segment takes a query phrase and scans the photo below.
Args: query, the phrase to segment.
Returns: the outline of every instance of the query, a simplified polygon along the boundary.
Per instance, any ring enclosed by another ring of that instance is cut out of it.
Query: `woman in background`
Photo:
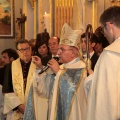
[[[45,41],[40,41],[37,45],[37,51],[36,55],[40,57],[41,58],[51,54],[49,50],[48,43]]]
[[[104,36],[104,32],[102,27],[100,25],[95,31],[95,33],[99,39],[98,39],[97,43],[94,48],[95,52],[99,55],[102,53],[103,49],[109,45],[109,42],[108,42],[106,37]]]

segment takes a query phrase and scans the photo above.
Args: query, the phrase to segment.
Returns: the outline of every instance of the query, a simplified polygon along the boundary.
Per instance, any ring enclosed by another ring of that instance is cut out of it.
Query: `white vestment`
[[[120,36],[119,38],[115,40],[112,44],[105,48],[105,49],[100,56],[100,57],[95,67],[94,73],[93,75],[92,84],[90,90],[90,92],[88,98],[88,103],[87,116],[87,120],[118,120],[116,119],[120,118]]]
[[[18,110],[14,111],[12,110],[21,104],[24,104],[25,106],[27,98],[29,90],[31,85],[32,79],[34,72],[34,71],[36,67],[34,64],[34,63],[31,62],[28,73],[26,86],[25,93],[24,90],[24,84],[23,75],[22,68],[20,60],[20,58],[17,59],[12,62],[12,81],[14,93],[5,93],[4,98],[4,114],[8,114],[6,115],[9,116],[8,120],[21,120],[23,118],[23,114],[21,114]]]
[[[48,116],[48,119],[53,120],[55,119],[54,116],[56,113],[56,108],[57,92],[59,83],[59,79],[62,74],[60,73],[64,72],[64,70],[68,68],[69,69],[74,69],[83,68],[84,70],[84,72],[82,74],[81,80],[80,84],[79,84],[76,92],[75,93],[74,98],[72,102],[72,106],[70,111],[69,120],[84,120],[86,116],[86,100],[84,88],[84,80],[86,77],[85,63],[82,61],[80,61],[76,62],[74,61],[66,65],[61,65],[61,68],[56,75],[54,81],[51,81],[51,76],[53,73],[49,70],[45,72],[40,75],[38,75],[37,71],[36,74],[34,75],[33,90],[34,101],[35,115],[35,119],[38,120],[46,120]],[[52,82],[54,82],[53,89],[51,92],[50,94],[49,87],[51,83]],[[48,74],[50,75],[47,75]],[[46,78],[47,77],[49,78]]]
[[[84,73],[83,74],[81,81],[77,90],[75,94],[74,98],[72,102],[72,105],[71,110],[68,117],[67,116],[67,120],[85,120],[86,118],[86,102],[87,102],[84,89],[84,81],[86,77],[86,72]],[[54,120],[56,119],[55,115],[56,117],[56,107],[58,96],[57,92],[59,88],[58,85],[59,87],[59,79],[61,75],[62,69],[61,72],[60,70],[58,74],[57,72],[56,79],[54,85],[53,95],[52,102],[51,113],[50,120]],[[64,67],[67,69],[74,69],[81,68],[85,68],[85,64],[81,61],[74,63]]]

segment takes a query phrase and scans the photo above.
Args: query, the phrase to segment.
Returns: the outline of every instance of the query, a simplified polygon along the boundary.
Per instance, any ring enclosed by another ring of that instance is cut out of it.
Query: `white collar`
[[[62,69],[66,68],[75,69],[82,68],[86,68],[86,64],[78,58],[77,58],[72,61],[66,64],[63,64],[59,67]]]
[[[64,66],[65,68],[70,65],[76,62],[78,58],[75,58],[75,59],[68,63],[64,64]]]
[[[95,52],[93,50],[90,54],[90,60],[92,57]],[[85,62],[87,59],[87,53],[83,55]]]
[[[90,53],[90,60],[95,52],[94,51]]]

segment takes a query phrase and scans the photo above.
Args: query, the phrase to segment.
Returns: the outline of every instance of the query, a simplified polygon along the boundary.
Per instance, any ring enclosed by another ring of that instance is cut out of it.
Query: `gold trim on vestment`
[[[34,92],[33,83],[32,86],[32,92],[33,92],[32,96],[32,100],[33,102],[31,103],[35,103],[34,100]],[[33,104],[34,115],[34,119],[36,120],[36,116],[35,109],[35,104]]]
[[[56,120],[57,110],[58,99],[59,91],[59,85],[61,77],[66,71],[68,69],[65,69],[61,74],[59,78],[58,87],[57,91],[57,95],[56,106],[54,116],[54,120]],[[84,67],[84,70],[82,72],[79,83],[77,84],[76,91],[74,94],[74,96],[73,96],[71,104],[74,104],[73,103],[76,96],[77,91],[83,78],[83,75],[86,70]],[[69,120],[70,115],[72,107],[72,105],[71,106],[71,107],[66,120]]]
[[[58,97],[59,93],[58,95],[59,89],[59,85],[61,76],[66,72],[66,68],[65,71],[64,69],[60,75],[58,84],[57,95],[56,106],[54,116],[54,120],[56,120],[57,107],[58,101]]]
[[[80,85],[81,82],[83,78],[83,75],[86,70],[84,69],[82,72],[79,83],[77,85],[76,90],[73,97],[72,98],[71,107],[66,120],[70,120],[69,119],[72,107],[72,105],[76,96],[76,94]]]
[[[31,61],[31,63],[29,68],[27,80],[25,93],[24,90],[24,83],[23,78],[22,67],[20,62],[20,58],[18,58],[18,59],[12,62],[12,81],[14,93],[17,95],[20,100],[22,104],[26,104],[26,99],[27,101],[28,94],[31,84],[32,80],[31,82],[33,74],[36,67],[35,66]],[[19,116],[20,112],[16,111],[14,112],[15,116]]]

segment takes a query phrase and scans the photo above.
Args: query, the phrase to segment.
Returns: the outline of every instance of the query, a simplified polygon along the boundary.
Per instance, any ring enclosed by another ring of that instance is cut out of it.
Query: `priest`
[[[30,118],[38,120],[84,120],[86,117],[86,99],[84,89],[84,80],[86,77],[86,67],[85,63],[81,60],[79,55],[80,39],[80,34],[77,33],[73,30],[66,24],[64,24],[63,28],[62,28],[60,41],[57,54],[58,54],[60,63],[63,63],[60,67],[58,63],[55,59],[51,59],[48,63],[49,68],[41,74],[39,74],[42,68],[42,71],[44,67],[41,63],[41,59],[36,56],[33,57],[32,60],[36,65],[37,67],[33,80],[33,85],[29,94],[24,120],[31,120]],[[32,96],[34,96],[34,106],[32,100]],[[36,114],[31,114],[33,113],[34,110]]]

